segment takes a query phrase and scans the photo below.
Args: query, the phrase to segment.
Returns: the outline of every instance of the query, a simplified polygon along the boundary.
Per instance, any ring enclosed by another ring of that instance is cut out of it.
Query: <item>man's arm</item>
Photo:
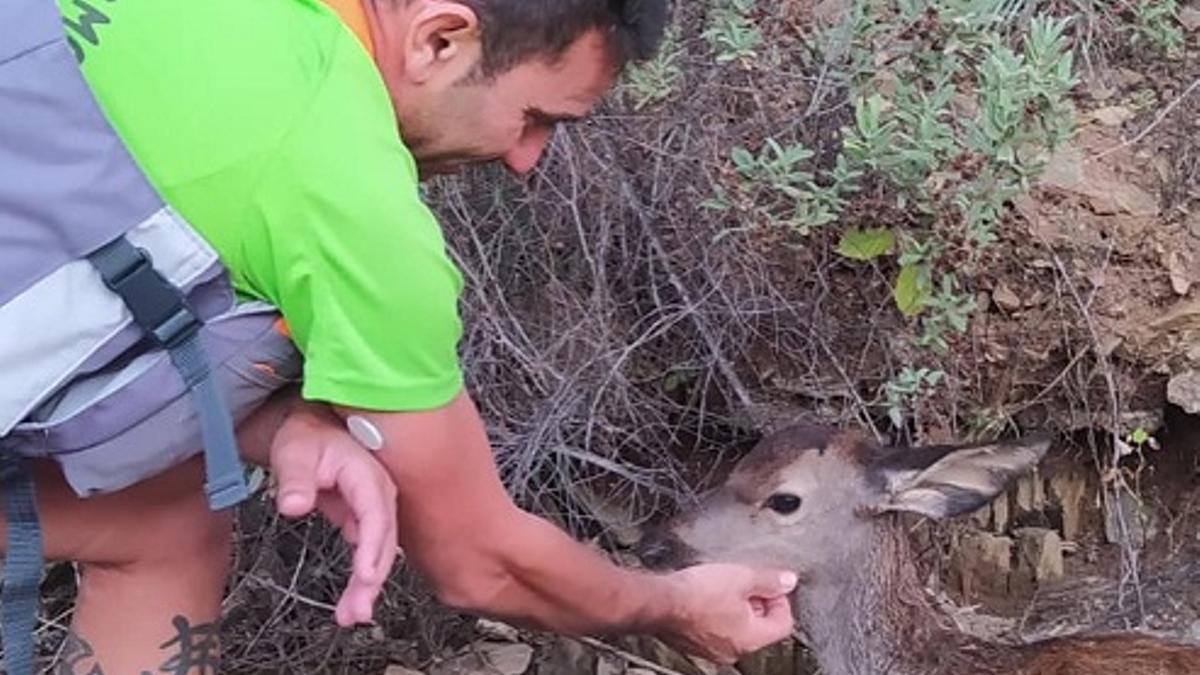
[[[665,575],[626,570],[611,563],[552,524],[517,508],[502,485],[482,421],[468,395],[461,393],[445,407],[427,412],[384,413],[342,409],[341,414],[362,414],[379,428],[386,442],[379,455],[397,487],[400,542],[410,560],[433,582],[443,602],[459,608],[567,634],[654,633],[709,658],[728,662],[746,652],[789,635],[792,617],[785,597],[795,582],[776,572],[761,572],[735,566],[708,566]]]

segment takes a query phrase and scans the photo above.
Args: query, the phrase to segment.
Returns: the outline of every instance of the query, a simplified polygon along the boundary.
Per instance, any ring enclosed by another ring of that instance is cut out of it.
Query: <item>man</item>
[[[461,276],[448,259],[440,230],[416,191],[418,178],[496,159],[520,174],[535,166],[556,124],[586,116],[629,60],[647,55],[660,36],[665,8],[660,0],[212,0],[197,2],[59,0],[70,39],[97,99],[156,188],[218,250],[241,294],[279,307],[296,346],[304,355],[303,402],[280,398],[240,430],[246,457],[273,466],[280,480],[279,505],[284,514],[304,513],[320,495],[326,513],[347,527],[360,548],[342,623],[365,620],[390,560],[374,543],[396,535],[374,507],[388,502],[407,556],[450,606],[570,635],[636,632],[658,635],[697,654],[724,662],[788,635],[792,621],[786,598],[795,577],[737,566],[702,566],[663,576],[620,569],[548,523],[516,508],[502,487],[479,415],[464,388],[456,353]],[[206,512],[196,460],[119,493],[82,501],[72,494],[53,469],[41,468],[37,481],[48,556],[78,560],[84,572],[66,672],[213,672],[214,633],[230,544],[228,518]],[[352,451],[342,421],[355,414],[379,431],[378,464]]]

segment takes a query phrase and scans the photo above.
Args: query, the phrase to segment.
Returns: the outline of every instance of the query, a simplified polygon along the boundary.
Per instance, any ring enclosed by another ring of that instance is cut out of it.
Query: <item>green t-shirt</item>
[[[378,410],[430,409],[446,402],[463,386],[456,345],[462,331],[457,306],[463,278],[449,259],[438,223],[419,197],[415,161],[402,143],[386,89],[365,48],[332,11],[316,0],[57,0],[85,76],[106,114],[160,194],[214,246],[228,267],[238,293],[279,306],[305,359],[305,397]]]

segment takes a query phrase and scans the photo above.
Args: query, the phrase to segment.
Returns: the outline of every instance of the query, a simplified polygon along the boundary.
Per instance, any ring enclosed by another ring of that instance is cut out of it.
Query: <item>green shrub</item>
[[[1026,3],[1015,0],[859,0],[853,3],[843,25],[823,37],[828,42],[845,41],[841,62],[829,64],[842,73],[843,85],[854,110],[853,121],[841,130],[841,147],[827,170],[813,164],[814,152],[800,144],[782,144],[770,138],[758,149],[734,148],[729,156],[739,179],[729,193],[718,195],[707,204],[718,209],[740,208],[751,216],[750,222],[787,227],[803,235],[838,222],[845,228],[838,251],[857,264],[884,264],[894,269],[893,294],[897,309],[914,321],[914,344],[942,354],[952,336],[965,331],[976,303],[967,278],[985,250],[998,239],[997,230],[1013,199],[1031,187],[1055,149],[1073,133],[1074,112],[1067,94],[1075,84],[1074,55],[1067,40],[1068,20],[1033,11],[1026,23],[1019,20]],[[885,195],[906,218],[904,223],[844,223],[846,207],[866,188]],[[733,46],[750,1],[727,2],[707,35],[725,50],[717,58],[735,59],[748,53],[750,41]],[[884,392],[891,410],[898,410],[909,387],[893,379]],[[886,233],[887,245],[862,245],[862,225]],[[924,385],[935,385],[939,379],[922,378]]]

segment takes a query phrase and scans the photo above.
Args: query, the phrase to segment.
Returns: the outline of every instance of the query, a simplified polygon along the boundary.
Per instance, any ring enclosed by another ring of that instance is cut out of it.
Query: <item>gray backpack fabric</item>
[[[273,391],[299,379],[299,358],[289,340],[273,327],[279,315],[272,307],[256,303],[238,305],[217,253],[157,195],[102,114],[80,72],[53,0],[3,0],[0,4],[0,487],[5,503],[8,532],[3,583],[3,626],[6,671],[12,675],[33,673],[32,639],[42,562],[41,542],[27,457],[48,457],[58,462],[71,486],[81,497],[121,489],[164,470],[203,448],[206,462],[206,491],[213,510],[234,506],[248,495],[232,427]]]
[[[119,490],[164,471],[195,455],[204,445],[199,412],[188,395],[188,389],[165,349],[133,349],[108,367],[72,379],[11,430],[6,440],[8,452],[24,457],[44,457],[57,461],[70,488],[82,498]],[[198,334],[211,367],[211,375],[236,426],[272,394],[301,380],[302,361],[288,337],[277,328],[278,314],[273,306],[251,301],[209,319]],[[0,351],[0,365],[8,362]]]

